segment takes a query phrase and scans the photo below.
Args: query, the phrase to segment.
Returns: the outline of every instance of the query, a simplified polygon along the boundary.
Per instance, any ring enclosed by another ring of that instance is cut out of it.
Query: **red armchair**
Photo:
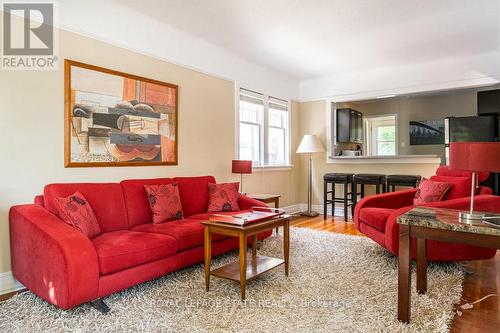
[[[398,217],[413,208],[413,200],[417,189],[411,189],[402,191],[387,193],[365,197],[355,206],[354,222],[357,229],[394,254],[398,256],[399,228],[397,222]],[[464,210],[468,210],[471,198],[462,196],[471,185],[470,172],[458,171],[451,170],[446,167],[440,167],[431,179],[446,181],[454,184],[444,201],[436,202],[424,205],[428,206]],[[496,253],[495,249],[484,248],[445,242],[429,241],[427,255],[429,261],[455,261],[488,259],[493,257]],[[491,189],[484,187],[479,187],[475,202],[476,211],[500,212],[500,197],[492,195]],[[489,174],[479,174],[479,181],[487,179]],[[412,243],[412,256],[416,259],[416,246]]]

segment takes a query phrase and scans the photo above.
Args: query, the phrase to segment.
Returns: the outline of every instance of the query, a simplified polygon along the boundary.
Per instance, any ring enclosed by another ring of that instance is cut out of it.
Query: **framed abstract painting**
[[[65,59],[65,167],[143,166],[164,165],[178,165],[178,85],[158,81]]]

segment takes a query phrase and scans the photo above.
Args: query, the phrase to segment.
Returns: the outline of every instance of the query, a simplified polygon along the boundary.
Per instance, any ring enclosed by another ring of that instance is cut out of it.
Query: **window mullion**
[[[269,98],[268,96],[264,96],[264,106],[263,125],[264,129],[263,132],[263,145],[262,149],[263,155],[263,161],[264,165],[269,165],[269,141],[268,143],[269,137]]]

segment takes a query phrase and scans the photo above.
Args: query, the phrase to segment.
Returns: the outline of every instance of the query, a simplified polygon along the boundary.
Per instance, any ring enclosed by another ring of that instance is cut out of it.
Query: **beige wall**
[[[413,174],[428,177],[434,174],[434,172],[438,165],[433,163],[418,164],[331,164],[326,162],[326,154],[315,154],[314,159],[313,190],[313,204],[322,204],[323,196],[323,182],[322,177],[324,173],[333,172],[368,173],[393,174]],[[326,139],[326,105],[325,101],[309,102],[301,103],[300,108],[300,132],[303,134],[318,134],[326,149],[327,144]],[[300,181],[301,202],[307,202],[307,170],[306,157],[303,157],[303,166],[300,170],[301,174]],[[343,191],[339,189],[338,196],[342,195]],[[367,190],[367,193],[371,193],[373,189]]]
[[[0,187],[0,272],[10,271],[8,211],[12,205],[32,202],[34,195],[41,193],[45,184],[53,182],[114,182],[129,178],[143,178],[188,175],[213,175],[220,181],[237,181],[240,177],[231,174],[231,161],[234,157],[235,130],[234,83],[142,55],[71,33],[60,31],[60,59],[66,58],[163,81],[179,85],[179,166],[103,168],[64,168],[63,126],[64,76],[62,60],[58,71],[0,71],[0,95],[1,107],[0,136],[2,163],[0,167],[1,180]],[[245,189],[249,191],[282,194],[282,206],[298,203],[298,191],[299,163],[294,156],[292,162],[298,166],[286,171],[259,172],[245,177]],[[292,103],[292,126],[299,123],[298,103]],[[292,127],[292,151],[296,149],[300,135],[297,127]]]

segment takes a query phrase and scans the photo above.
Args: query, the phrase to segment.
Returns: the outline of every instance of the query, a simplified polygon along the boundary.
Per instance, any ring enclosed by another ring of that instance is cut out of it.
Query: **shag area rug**
[[[428,270],[428,294],[419,296],[412,287],[412,324],[406,325],[397,321],[397,259],[368,238],[344,235],[299,228],[291,228],[291,261],[289,278],[285,277],[282,265],[247,283],[247,300],[243,302],[239,300],[239,286],[237,282],[211,277],[211,291],[205,293],[203,268],[200,264],[109,296],[105,300],[112,310],[104,316],[86,304],[69,311],[60,310],[40,299],[30,292],[22,293],[0,304],[0,332],[251,332],[447,332],[454,314],[454,304],[460,301],[464,271],[459,264],[431,264]],[[265,240],[261,245],[259,253],[271,256],[282,256],[282,237],[278,235]],[[237,259],[237,252],[232,252],[212,261],[214,268]]]

